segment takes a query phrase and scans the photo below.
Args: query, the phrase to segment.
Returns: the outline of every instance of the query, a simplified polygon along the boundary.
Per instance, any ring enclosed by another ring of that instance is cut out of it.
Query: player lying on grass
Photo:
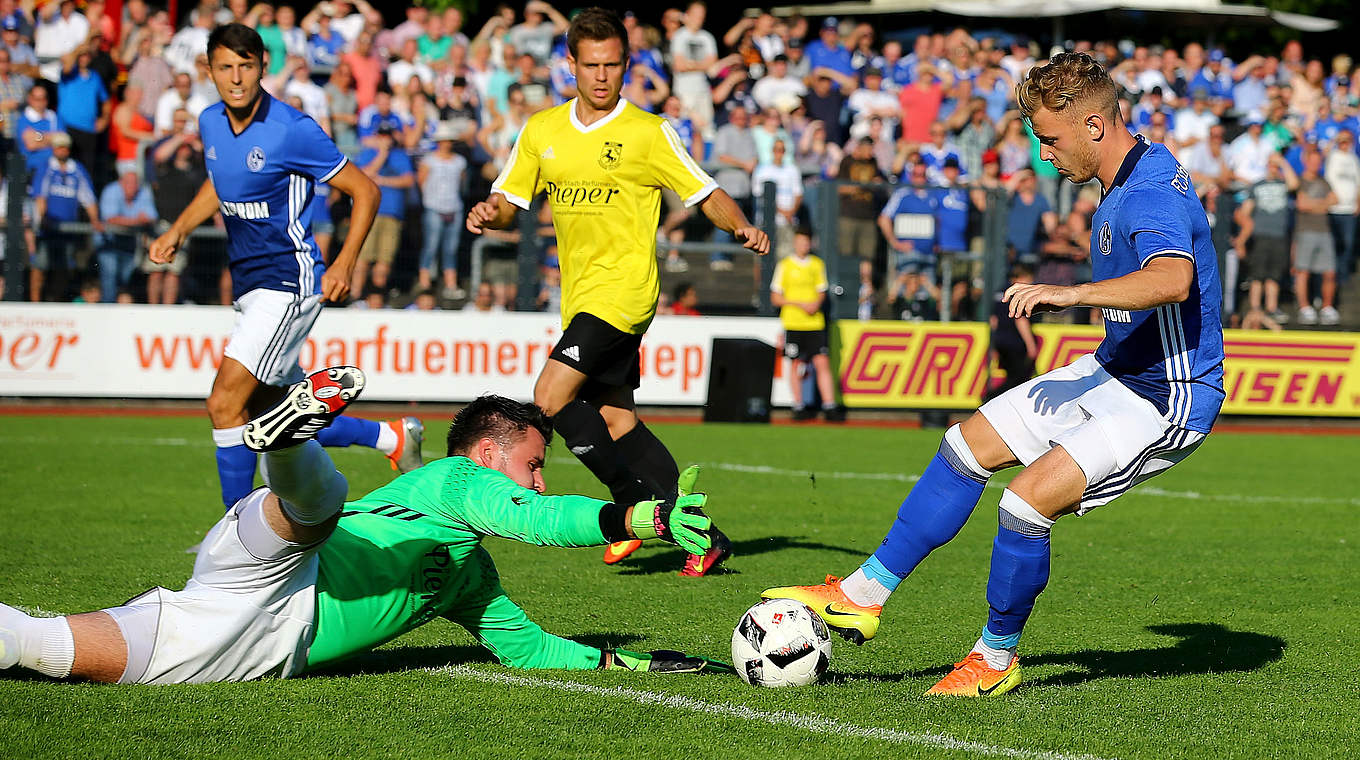
[[[359,395],[365,379],[357,368],[342,367],[319,371],[291,388],[283,402],[249,423],[245,440],[260,451],[266,485],[237,502],[205,537],[191,577],[181,592],[156,587],[121,606],[85,614],[40,619],[0,604],[0,670],[17,666],[58,678],[73,677],[116,683],[194,683],[294,676],[368,650],[440,616],[462,625],[503,663],[511,667],[691,672],[725,667],[703,658],[663,651],[646,654],[591,647],[543,632],[503,591],[491,556],[480,544],[483,536],[500,536],[540,545],[582,547],[630,538],[660,538],[701,554],[711,545],[703,493],[624,506],[578,496],[544,496],[542,469],[551,428],[539,408],[493,395],[477,399],[456,415],[448,435],[448,457],[430,463],[346,505],[347,482],[312,435]]]
[[[1025,466],[1003,492],[986,596],[991,612],[971,653],[929,692],[983,697],[1002,694],[1020,683],[1018,641],[1035,602],[1049,579],[1050,530],[1057,518],[1103,505],[1190,455],[1210,431],[1223,400],[1223,351],[1217,259],[1205,213],[1185,171],[1165,147],[1134,138],[1120,116],[1116,87],[1098,63],[1085,54],[1061,54],[1031,72],[1017,88],[1017,100],[1041,145],[1041,156],[1076,184],[1098,178],[1105,193],[1092,223],[1094,282],[1070,287],[1016,283],[1003,294],[1013,317],[1077,306],[1099,307],[1104,312],[1106,335],[1095,353],[1025,383],[986,403],[964,423],[948,429],[937,453],[909,494],[880,549],[843,582],[830,576],[823,585],[768,589],[764,598],[792,597],[818,610],[831,628],[860,643],[876,635],[882,604],[926,555],[953,538],[967,521],[992,473],[1017,465]]]

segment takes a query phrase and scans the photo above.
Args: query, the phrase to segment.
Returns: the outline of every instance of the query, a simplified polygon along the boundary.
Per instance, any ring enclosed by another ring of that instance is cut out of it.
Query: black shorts
[[[811,361],[814,356],[830,354],[826,331],[822,329],[809,331],[794,331],[790,330],[785,332],[784,355],[788,359],[798,361]]]
[[[1249,244],[1249,251],[1245,261],[1246,282],[1271,280],[1278,283],[1285,276],[1290,260],[1290,241],[1284,238],[1260,237],[1253,237]]]
[[[599,385],[635,389],[640,385],[639,349],[643,335],[626,333],[590,314],[582,312],[575,315],[549,357],[585,374],[589,380]]]

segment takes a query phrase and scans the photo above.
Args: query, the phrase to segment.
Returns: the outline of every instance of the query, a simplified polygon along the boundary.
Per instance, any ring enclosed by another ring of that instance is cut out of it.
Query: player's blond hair
[[[1052,57],[1046,65],[1032,69],[1016,86],[1016,98],[1023,116],[1028,120],[1042,107],[1056,114],[1065,114],[1070,118],[1078,118],[1080,110],[1093,109],[1112,121],[1119,120],[1118,94],[1116,86],[1102,66],[1092,57],[1084,53],[1061,53]]]

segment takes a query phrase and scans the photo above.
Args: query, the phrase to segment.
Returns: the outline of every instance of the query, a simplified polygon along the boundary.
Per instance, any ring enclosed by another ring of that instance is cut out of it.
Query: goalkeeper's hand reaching
[[[732,667],[725,663],[700,656],[692,656],[675,650],[657,650],[645,653],[639,653],[621,649],[603,649],[601,668],[609,670],[627,670],[637,672],[678,673],[719,672],[724,673],[735,673]]]
[[[629,526],[637,539],[657,538],[679,546],[688,552],[703,555],[713,543],[709,531],[713,522],[702,510],[707,497],[704,493],[694,493],[679,496],[676,500],[658,500],[639,502],[633,506]]]

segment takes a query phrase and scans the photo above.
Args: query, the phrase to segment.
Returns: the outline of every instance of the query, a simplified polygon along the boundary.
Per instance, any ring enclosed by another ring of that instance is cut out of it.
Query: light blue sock
[[[381,423],[356,417],[341,415],[332,420],[330,424],[316,435],[315,440],[325,447],[345,447],[356,445],[375,448],[380,434]]]

